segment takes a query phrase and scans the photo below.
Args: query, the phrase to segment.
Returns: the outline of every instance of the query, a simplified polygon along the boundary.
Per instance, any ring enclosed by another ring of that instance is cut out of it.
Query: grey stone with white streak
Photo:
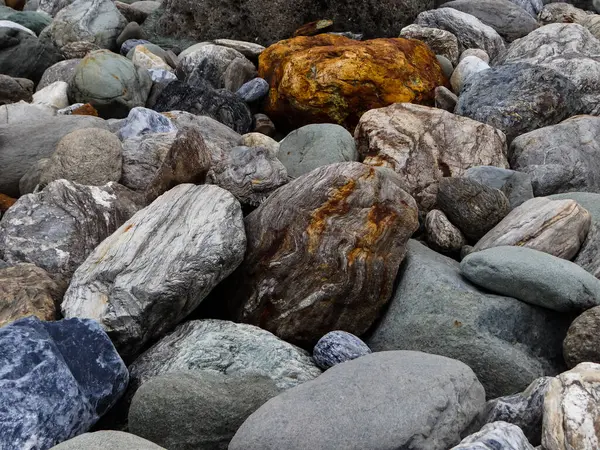
[[[471,435],[462,440],[460,444],[450,450],[534,450],[534,447],[530,444],[520,428],[512,424],[501,421],[497,421],[486,425],[478,432]]]
[[[190,184],[182,184],[163,194],[150,205],[137,213],[97,247],[76,271],[62,302],[61,308],[64,316],[93,318],[101,323],[122,355],[133,358],[148,341],[160,337],[194,310],[217,284],[231,273],[242,262],[247,245],[240,205],[233,195],[215,186],[197,186]]]
[[[5,214],[0,222],[0,258],[12,264],[23,262],[32,263],[44,269],[56,279],[68,283],[75,269],[84,261],[97,245],[112,233],[142,206],[140,197],[128,189],[116,183],[110,183],[104,186],[84,186],[64,180],[58,180],[51,183],[39,193],[22,196]]]
[[[36,88],[36,92],[51,84],[57,81],[63,81],[69,83],[75,72],[76,68],[82,60],[80,59],[71,59],[58,62],[47,69],[45,71],[41,79]]]
[[[399,37],[409,39],[416,39],[425,42],[432,50],[437,55],[444,55],[454,65],[458,64],[459,51],[457,38],[451,32],[438,28],[425,27],[413,24],[402,29]]]
[[[24,26],[9,20],[0,20],[0,28],[10,28],[22,31],[31,34],[32,36],[36,36],[36,34],[30,29]]]
[[[468,169],[463,176],[493,188],[501,190],[505,194],[509,201],[511,209],[513,209],[530,199],[534,197],[531,178],[529,174],[499,167],[489,166],[478,166]]]
[[[427,242],[433,248],[442,252],[456,252],[468,243],[460,230],[448,220],[447,216],[441,210],[431,210],[427,215],[425,219],[425,226]]]
[[[270,88],[268,82],[262,78],[257,77],[243,84],[236,92],[242,99],[248,103],[254,102],[260,100],[265,97],[268,93]]]
[[[122,140],[138,137],[150,133],[164,133],[175,132],[178,130],[171,121],[164,115],[150,109],[142,107],[135,107],[129,111],[127,118],[122,122],[121,127],[116,135]]]
[[[161,69],[148,69],[148,72],[151,78],[154,83],[167,83],[171,81],[177,80],[177,76],[172,72],[167,70]]]
[[[352,360],[371,353],[370,348],[358,337],[350,333],[343,331],[333,331],[328,333],[318,341],[313,350],[313,358],[319,367],[325,370],[338,364]]]

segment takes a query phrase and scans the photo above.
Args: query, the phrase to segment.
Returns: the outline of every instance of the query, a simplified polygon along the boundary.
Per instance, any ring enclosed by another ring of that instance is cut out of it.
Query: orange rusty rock
[[[93,116],[98,117],[98,112],[91,104],[87,103],[82,106],[73,110],[71,115],[80,115]]]
[[[8,210],[12,205],[16,203],[16,199],[0,193],[0,212],[4,212]]]
[[[314,37],[297,37],[279,42],[262,52],[259,58],[259,75],[270,83],[270,92],[265,104],[265,113],[282,127],[296,127],[311,123],[337,123],[352,131],[363,113],[369,110],[403,102],[433,104],[435,87],[447,86],[448,82],[433,52],[423,42],[410,39],[395,38],[358,41],[336,35],[322,34]]]
[[[5,5],[16,10],[21,11],[22,11],[26,3],[26,0],[5,0]]]
[[[332,27],[334,22],[326,19],[308,23],[297,29],[294,34],[295,37],[300,36],[313,36],[324,32]]]

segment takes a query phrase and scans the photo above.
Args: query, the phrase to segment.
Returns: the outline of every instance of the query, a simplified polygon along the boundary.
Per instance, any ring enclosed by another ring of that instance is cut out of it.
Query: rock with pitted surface
[[[86,41],[77,41],[70,43],[66,44],[61,50],[66,60],[67,59],[72,59],[83,58],[92,52],[102,49],[99,46],[92,42]]]
[[[539,21],[543,25],[554,23],[577,23],[583,25],[587,18],[586,12],[568,3],[562,2],[552,3],[544,5],[538,16]]]
[[[460,444],[449,450],[535,450],[519,427],[503,421],[497,421],[486,425],[478,432],[471,435],[462,440]]]
[[[30,80],[22,78],[15,78],[5,75],[0,75],[0,105],[15,103],[21,101],[31,102],[33,93],[34,83]]]
[[[58,443],[87,431],[117,400],[124,393],[128,380],[128,371],[108,337],[97,323],[91,320],[73,319],[54,322],[44,322],[35,317],[29,317],[0,328],[0,363],[3,369],[0,375],[0,400],[3,406],[0,410],[0,423],[2,427],[0,438],[0,447],[8,449],[47,449]]]
[[[453,64],[457,64],[459,56],[459,51],[457,38],[451,32],[437,28],[432,28],[420,26],[421,25],[412,24],[402,29],[400,33],[401,38],[421,40],[429,46],[436,55],[444,55]]]
[[[569,329],[563,344],[563,354],[568,367],[572,368],[583,362],[591,362],[600,364],[600,307],[595,307],[586,311],[574,320]]]
[[[415,23],[421,26],[428,27],[437,28],[448,31],[455,35],[458,41],[459,54],[466,49],[473,48],[479,48],[485,50],[489,55],[492,60],[505,50],[504,40],[494,29],[482,22],[474,16],[452,8],[443,7],[438,9],[426,11],[419,14]]]
[[[277,123],[284,127],[298,128],[303,125],[320,122],[340,124],[352,132],[364,111],[400,102],[410,102],[432,104],[436,86],[447,85],[447,80],[434,54],[422,41],[401,38],[358,41],[336,35],[324,34],[310,37],[298,37],[280,42],[270,47],[261,54],[259,61],[259,75],[270,83],[271,88],[264,112]]]
[[[191,127],[168,133],[151,133],[126,139],[123,143],[123,172],[121,183],[132,190],[142,193],[149,204],[156,198],[176,185],[186,183],[203,184],[211,167],[211,159],[209,151],[199,131]]]
[[[572,200],[550,200],[543,197],[539,197],[527,201],[513,210],[496,226],[485,235],[475,246],[476,251],[501,246],[522,246],[544,252],[568,260],[572,259],[578,252],[587,235],[591,225],[591,217],[588,211]]]
[[[458,359],[471,367],[485,388],[488,399],[523,391],[533,380],[542,376],[552,376],[563,370],[562,343],[570,322],[568,315],[533,306],[512,298],[494,295],[473,285],[460,274],[458,262],[433,251],[413,240],[409,240],[407,255],[398,275],[398,286],[386,312],[365,341],[374,352],[401,349],[417,350]]]
[[[458,252],[468,243],[461,231],[456,226],[451,223],[443,212],[439,210],[432,210],[427,215],[425,219],[425,226],[427,243],[433,248],[441,252],[446,253]]]
[[[286,449],[290,450],[311,449],[364,449],[381,450],[395,448],[411,448],[417,450],[445,450],[459,442],[460,436],[484,406],[485,393],[473,371],[461,362],[440,356],[411,351],[395,351],[374,353],[333,367],[316,379],[284,392],[261,406],[239,429],[229,446],[230,450]],[[376,420],[372,409],[364,406],[366,398],[371,406],[377,405]]]
[[[393,172],[356,163],[338,163],[319,168],[294,180],[276,191],[245,219],[248,247],[244,261],[231,280],[230,307],[239,321],[257,325],[292,343],[313,345],[327,332],[335,330],[347,331],[360,336],[373,324],[390,298],[396,273],[405,253],[405,243],[418,226],[416,202],[402,188],[402,180]]]
[[[58,319],[57,307],[61,299],[62,293],[61,289],[49,276],[46,271],[32,264],[17,264],[0,270],[0,327],[19,319],[32,315],[42,320],[50,321]]]
[[[36,88],[37,92],[38,91],[48,86],[57,81],[62,81],[69,83],[74,75],[75,71],[82,59],[68,59],[70,60],[61,61],[54,64],[45,70]]]
[[[140,196],[116,183],[110,183],[104,186],[84,186],[64,180],[59,180],[51,183],[41,192],[24,196],[3,216],[0,222],[0,258],[12,264],[23,262],[32,263],[46,270],[55,280],[68,283],[74,271],[87,257],[98,244],[112,233],[142,206]]]
[[[371,353],[370,349],[361,339],[350,333],[342,331],[333,331],[328,333],[318,341],[313,350],[313,358],[319,367],[326,370],[338,364],[352,360]]]
[[[482,416],[485,423],[490,423],[500,421],[506,422],[518,426],[523,432],[526,438],[534,445],[538,445],[541,441],[544,398],[552,378],[550,377],[541,377],[532,382],[525,391],[515,394],[498,398],[488,401]]]
[[[132,109],[118,130],[117,135],[121,140],[125,140],[139,137],[146,134],[159,133],[166,133],[175,132],[178,130],[168,117],[149,109],[141,107],[137,107]]]
[[[208,174],[208,180],[211,184],[215,184],[230,192],[244,205],[257,206],[261,203],[274,191],[289,181],[288,174],[284,166],[270,149],[263,147],[254,147],[238,146],[225,153],[224,158],[213,163]]]
[[[444,212],[452,224],[458,227],[467,238],[475,242],[481,238],[505,217],[510,211],[509,201],[501,191],[487,186],[467,178],[447,178],[440,179],[437,197],[437,207]]]
[[[121,450],[125,449],[130,450],[166,450],[166,449],[135,435],[119,431],[109,430],[99,431],[91,433],[85,433],[54,446],[49,450]]]
[[[513,209],[530,199],[534,197],[532,185],[532,180],[529,174],[508,169],[490,166],[477,166],[469,169],[465,172],[464,177],[473,180],[490,187],[501,190],[509,200],[510,208]]]
[[[102,324],[121,354],[129,358],[136,356],[147,342],[160,337],[194,310],[217,284],[231,273],[242,261],[246,245],[246,239],[240,205],[233,195],[215,186],[197,186],[190,184],[182,184],[163,194],[150,205],[137,213],[97,247],[76,271],[62,302],[61,309],[65,317],[83,317],[95,319]]]
[[[583,109],[582,94],[573,82],[553,69],[542,66],[523,63],[496,66],[478,73],[468,79],[461,92],[455,113],[490,125],[504,132],[509,143],[518,136],[536,129],[555,124],[570,117],[581,113]]]
[[[388,107],[370,111],[363,115],[355,132],[358,151],[363,158],[365,164],[388,167],[400,174],[403,180],[404,189],[415,198],[421,211],[426,213],[435,206],[439,180],[445,177],[460,177],[471,167],[484,164],[507,168],[508,164],[506,157],[506,141],[503,133],[493,127],[434,108],[407,104],[396,104]]]
[[[584,450],[594,450],[600,447],[600,432],[596,425],[600,420],[600,412],[597,399],[597,393],[600,387],[600,364],[584,362],[567,372],[563,373],[551,381],[544,403],[542,446],[545,450],[567,450],[571,449]]]

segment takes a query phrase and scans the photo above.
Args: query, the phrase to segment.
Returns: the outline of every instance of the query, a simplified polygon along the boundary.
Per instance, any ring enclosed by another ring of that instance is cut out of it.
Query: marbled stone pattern
[[[486,425],[478,432],[469,436],[461,441],[459,445],[452,448],[451,450],[534,450],[534,447],[530,444],[520,428],[512,424],[506,422],[498,421]]]
[[[269,90],[269,85],[267,81],[259,77],[257,77],[245,83],[240,87],[236,93],[239,96],[246,102],[249,103],[257,101],[263,98],[268,94]]]
[[[165,116],[153,110],[142,107],[134,107],[130,112],[117,133],[118,137],[123,140],[151,133],[164,133],[173,132],[177,130],[173,123]]]
[[[359,338],[353,334],[342,331],[333,331],[328,333],[318,341],[313,350],[313,358],[319,367],[325,370],[338,364],[358,358],[367,354],[371,353],[370,348]]]

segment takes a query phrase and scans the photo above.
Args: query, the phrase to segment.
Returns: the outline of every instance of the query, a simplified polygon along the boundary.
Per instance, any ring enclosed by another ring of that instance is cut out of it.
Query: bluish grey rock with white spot
[[[46,450],[54,445],[87,431],[116,402],[126,389],[128,381],[128,371],[108,337],[97,322],[84,319],[72,319],[55,322],[44,322],[32,316],[17,321],[0,329],[0,404],[0,449],[13,449]]]
[[[240,87],[236,93],[242,98],[245,102],[250,103],[257,101],[263,98],[268,94],[269,90],[269,85],[267,81],[259,77],[257,77],[245,83]]]
[[[328,333],[318,341],[313,350],[313,358],[319,367],[325,370],[338,364],[358,358],[371,353],[370,348],[358,337],[350,333],[343,331],[333,331]]]
[[[469,436],[461,441],[459,445],[452,448],[451,450],[534,450],[534,447],[530,444],[520,428],[507,422],[498,421],[486,425],[478,432]]]
[[[123,122],[121,127],[116,135],[122,140],[139,137],[146,134],[157,133],[163,133],[176,132],[177,128],[173,124],[167,117],[153,110],[142,107],[132,108],[127,117]]]
[[[133,50],[136,46],[140,45],[144,45],[151,44],[151,42],[144,39],[128,39],[121,44],[120,50],[120,54],[124,56],[127,56],[131,50]]]
[[[167,83],[171,81],[178,80],[175,74],[167,70],[161,69],[148,69],[148,73],[149,73],[151,78],[154,83]]]

